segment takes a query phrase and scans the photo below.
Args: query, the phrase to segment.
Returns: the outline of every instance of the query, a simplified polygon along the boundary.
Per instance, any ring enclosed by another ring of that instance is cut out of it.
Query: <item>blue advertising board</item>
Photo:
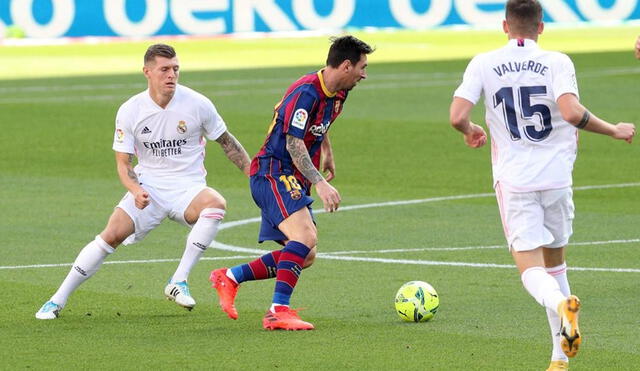
[[[457,25],[468,25],[473,27],[499,24],[503,17],[505,0],[0,0],[0,30],[11,25],[17,25],[30,37],[135,36],[178,35],[215,35],[246,32],[290,32],[304,30],[331,30],[372,27],[379,28],[426,29]],[[624,21],[640,19],[640,0],[539,0],[545,10],[544,21],[564,23],[602,21]]]

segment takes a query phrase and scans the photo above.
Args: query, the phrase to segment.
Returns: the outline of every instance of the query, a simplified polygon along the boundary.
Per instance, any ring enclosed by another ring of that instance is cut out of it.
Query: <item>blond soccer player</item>
[[[190,272],[216,236],[219,225],[225,214],[226,202],[221,194],[206,184],[204,161],[206,139],[216,141],[222,148],[227,158],[248,176],[250,160],[244,148],[228,130],[225,123],[210,100],[197,92],[179,84],[179,63],[175,50],[167,44],[157,44],[149,47],[145,54],[143,72],[148,82],[148,89],[132,97],[121,106],[116,117],[113,145],[119,179],[128,191],[112,213],[104,230],[81,250],[67,276],[59,288],[35,315],[39,319],[55,319],[66,304],[68,297],[98,270],[106,258],[121,244],[127,245],[140,241],[166,217],[190,228],[184,252],[177,268],[164,289],[165,297],[190,310],[197,304],[189,291],[188,278]],[[133,166],[133,158],[137,156],[137,166]]]

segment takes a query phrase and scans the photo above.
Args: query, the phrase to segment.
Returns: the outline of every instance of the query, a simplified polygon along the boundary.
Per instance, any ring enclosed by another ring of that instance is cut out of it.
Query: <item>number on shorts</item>
[[[285,175],[280,175],[279,179],[285,186],[287,191],[291,191],[293,189],[297,190],[301,190],[302,188],[299,183],[297,179],[292,175],[289,176]]]

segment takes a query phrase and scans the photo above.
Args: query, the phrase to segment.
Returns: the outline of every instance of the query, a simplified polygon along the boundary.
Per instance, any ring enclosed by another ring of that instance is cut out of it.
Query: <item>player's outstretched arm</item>
[[[237,166],[245,175],[249,176],[250,168],[250,159],[247,152],[241,144],[229,131],[226,131],[215,140],[218,142],[222,148],[227,158]]]
[[[135,205],[140,209],[144,208],[150,203],[149,195],[141,186],[137,176],[133,168],[133,159],[134,155],[132,154],[120,152],[115,152],[115,156],[118,175],[121,182],[124,186],[135,198]]]
[[[610,136],[615,139],[625,140],[630,144],[635,134],[635,125],[631,123],[627,123],[621,122],[615,125],[603,120],[592,114],[582,105],[574,94],[567,93],[560,96],[557,101],[559,109],[563,119],[573,125],[580,129],[592,132]]]
[[[473,148],[477,148],[483,146],[486,142],[487,138],[486,133],[482,127],[471,122],[470,119],[471,111],[474,105],[473,103],[463,98],[458,97],[454,97],[450,109],[450,122],[452,126],[463,134],[466,145]]]
[[[286,148],[290,155],[295,166],[303,175],[307,179],[316,186],[316,192],[323,202],[324,208],[327,212],[332,212],[337,210],[341,199],[337,190],[327,182],[319,171],[315,167],[312,162],[303,140],[291,135],[287,135],[286,140]]]
[[[326,133],[323,141],[321,145],[322,155],[322,165],[321,169],[326,175],[325,179],[329,182],[335,177],[335,164],[332,149],[331,143],[330,142],[328,133]]]

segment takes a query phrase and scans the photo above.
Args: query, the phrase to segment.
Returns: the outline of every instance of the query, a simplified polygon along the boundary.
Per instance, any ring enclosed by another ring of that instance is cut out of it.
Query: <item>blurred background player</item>
[[[238,315],[234,303],[238,285],[242,282],[276,277],[276,281],[272,304],[263,319],[264,329],[309,330],[315,327],[311,324],[301,320],[296,311],[289,308],[290,298],[303,268],[312,265],[316,253],[317,233],[311,210],[310,187],[314,185],[318,196],[322,201],[327,212],[337,211],[341,199],[338,191],[329,183],[335,176],[335,166],[327,131],[341,112],[349,91],[361,80],[366,78],[367,55],[374,51],[369,45],[352,36],[343,36],[332,40],[325,68],[302,77],[290,86],[282,99],[275,107],[275,113],[264,144],[252,161],[250,186],[254,200],[261,210],[262,219],[258,242],[273,240],[284,245],[283,249],[273,251],[251,262],[228,269],[224,268],[213,271],[210,278],[219,296],[220,305],[230,318],[237,319]],[[323,171],[327,173],[326,180],[319,171],[321,159]]]
[[[229,131],[211,101],[202,95],[178,83],[179,63],[174,49],[169,45],[157,44],[149,47],[145,54],[143,72],[148,82],[148,89],[134,96],[122,105],[117,113],[113,146],[116,160],[118,177],[128,192],[116,207],[104,230],[81,250],[65,280],[57,291],[36,314],[37,319],[54,319],[65,305],[70,294],[97,271],[106,257],[122,243],[126,245],[140,241],[166,217],[191,228],[185,250],[177,269],[164,290],[165,297],[190,310],[197,304],[190,294],[187,282],[190,271],[216,236],[219,224],[225,213],[226,201],[218,192],[206,185],[204,162],[206,139],[214,140],[219,143],[228,159],[249,176],[250,160],[246,151]],[[133,168],[133,157],[138,157],[138,164]]]
[[[639,36],[636,41],[635,46],[635,55],[637,59],[640,59],[640,36]]]
[[[462,83],[455,92],[450,111],[451,125],[464,134],[465,143],[472,148],[482,147],[487,141],[485,130],[470,121],[470,112],[483,93],[485,97],[486,121],[492,137],[492,157],[494,184],[506,238],[525,288],[546,309],[553,342],[550,370],[563,370],[568,368],[568,357],[576,356],[581,340],[578,324],[579,299],[571,294],[566,272],[565,248],[572,233],[574,206],[572,199],[572,172],[577,150],[577,129],[608,135],[630,143],[635,133],[635,125],[627,123],[610,124],[590,113],[580,102],[573,63],[565,54],[541,50],[537,45],[538,35],[543,32],[542,9],[537,0],[509,0],[506,4],[506,19],[503,23],[503,28],[509,39],[507,45],[499,49],[476,56],[468,65]]]

